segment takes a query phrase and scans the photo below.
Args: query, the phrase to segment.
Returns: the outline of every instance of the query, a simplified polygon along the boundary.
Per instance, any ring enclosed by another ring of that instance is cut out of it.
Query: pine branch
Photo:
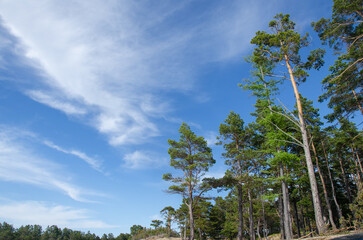
[[[275,124],[272,122],[266,119],[264,120],[266,120],[276,127],[279,131],[288,136],[297,142],[294,144],[301,146],[303,146],[303,144],[298,140],[294,137],[284,131]]]
[[[361,61],[363,61],[363,58],[359,58],[361,59],[356,60],[354,63],[349,66],[341,73],[337,76],[330,80],[329,81],[330,83],[334,81],[338,78],[342,76],[345,72],[356,64]]]

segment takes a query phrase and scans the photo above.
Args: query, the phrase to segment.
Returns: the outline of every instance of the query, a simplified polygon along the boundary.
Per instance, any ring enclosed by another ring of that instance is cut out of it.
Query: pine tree
[[[170,156],[170,165],[176,169],[183,171],[183,177],[174,177],[169,173],[163,175],[163,179],[175,183],[175,185],[170,186],[168,192],[180,194],[186,199],[185,203],[188,207],[189,212],[190,240],[194,240],[194,216],[193,211],[205,192],[211,188],[208,184],[201,182],[203,176],[215,162],[212,156],[212,150],[207,145],[207,143],[203,137],[198,137],[190,128],[186,123],[183,123],[179,129],[180,137],[179,141],[172,140],[168,140],[170,147],[168,152]]]
[[[329,44],[339,56],[335,63],[330,68],[330,73],[322,82],[326,92],[320,97],[320,101],[329,100],[328,106],[335,111],[325,117],[330,121],[344,117],[348,117],[360,110],[363,115],[363,88],[362,90],[363,81],[363,5],[361,0],[334,0],[331,19],[322,18],[317,22],[312,24],[315,30],[324,44]]]
[[[257,45],[254,52],[254,56],[262,61],[265,59],[271,61],[285,65],[290,80],[292,84],[298,110],[299,126],[301,133],[304,152],[307,164],[313,199],[316,224],[318,229],[319,233],[323,233],[327,230],[323,220],[322,211],[320,204],[318,188],[315,177],[315,174],[310,151],[306,125],[301,104],[300,95],[297,88],[297,81],[305,81],[308,74],[304,69],[314,68],[319,69],[323,63],[322,58],[324,54],[323,50],[319,49],[312,51],[308,58],[308,61],[302,63],[299,52],[302,47],[308,46],[307,35],[302,37],[300,34],[294,31],[295,23],[291,21],[289,15],[278,14],[273,21],[270,22],[269,26],[273,32],[272,34],[261,31],[257,32],[255,37],[251,41],[251,43]]]

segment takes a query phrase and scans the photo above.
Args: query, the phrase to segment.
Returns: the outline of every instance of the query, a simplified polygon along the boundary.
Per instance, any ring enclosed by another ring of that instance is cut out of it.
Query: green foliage
[[[159,227],[155,229],[149,228],[144,228],[136,233],[134,236],[133,234],[131,238],[132,240],[147,239],[145,238],[156,236],[161,238],[170,236],[171,237],[176,237],[180,236],[174,231],[173,230],[169,233],[167,228],[165,227]]]
[[[350,210],[353,212],[354,216],[353,223],[356,229],[361,229],[363,226],[363,183],[360,183],[358,187],[358,191],[357,196],[352,204],[350,204]]]
[[[5,222],[0,224],[0,239],[3,240],[65,240],[119,240],[131,240],[131,235],[126,233],[122,233],[116,237],[111,233],[107,234],[103,234],[102,238],[96,235],[89,232],[85,233],[80,231],[76,231],[66,228],[63,229],[59,228],[55,225],[49,226],[43,232],[41,226],[37,225],[30,225],[22,226],[16,229],[11,225]]]
[[[170,234],[171,227],[171,224],[174,220],[176,216],[176,212],[174,208],[170,206],[166,206],[168,207],[163,208],[160,212],[163,217],[165,218],[166,222],[166,226],[168,229]]]
[[[203,137],[197,137],[187,124],[183,123],[178,131],[181,133],[179,141],[172,140],[168,140],[170,147],[168,152],[170,156],[170,165],[176,169],[180,170],[184,173],[182,177],[174,177],[169,173],[163,175],[163,179],[175,183],[175,185],[170,186],[168,192],[181,194],[183,197],[195,196],[196,203],[202,194],[211,188],[208,184],[201,182],[202,177],[215,162],[212,155],[212,150],[207,145],[207,143]]]
[[[163,221],[159,220],[152,220],[152,223],[150,225],[154,227],[156,229],[160,227],[163,223]]]
[[[288,14],[284,15],[280,13],[275,16],[273,21],[268,24],[273,34],[270,34],[264,31],[258,31],[255,36],[251,41],[251,43],[256,45],[253,55],[254,62],[258,64],[262,62],[266,62],[279,63],[284,61],[288,61],[294,65],[293,74],[297,81],[304,82],[309,74],[304,70],[312,68],[319,69],[324,63],[323,58],[325,51],[321,49],[313,50],[308,57],[306,62],[303,62],[299,54],[300,49],[309,45],[308,38],[308,33],[303,36],[294,30],[295,28],[295,23],[290,20],[290,16]]]
[[[359,109],[363,115],[362,105],[363,101],[363,90],[361,86],[363,85],[363,30],[363,5],[361,0],[334,0],[332,15],[331,19],[322,18],[318,22],[312,23],[316,32],[318,32],[320,39],[334,49],[339,56],[333,65],[329,68],[330,73],[322,82],[326,92],[320,97],[320,101],[329,100],[328,106],[335,111],[325,117],[330,121],[353,115]]]
[[[140,232],[145,228],[140,225],[132,225],[134,226],[130,227],[130,232],[131,236],[134,236]]]

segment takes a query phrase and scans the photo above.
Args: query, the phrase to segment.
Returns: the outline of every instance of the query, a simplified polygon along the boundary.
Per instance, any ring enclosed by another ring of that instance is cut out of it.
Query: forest
[[[272,239],[292,239],[330,234],[348,230],[358,230],[363,228],[363,178],[362,155],[363,138],[361,129],[363,110],[363,5],[361,0],[334,0],[331,19],[323,18],[311,24],[325,47],[331,49],[337,56],[336,61],[329,68],[329,73],[321,82],[324,91],[318,100],[331,108],[331,113],[321,117],[319,109],[313,107],[313,102],[299,93],[299,84],[309,84],[309,71],[323,67],[326,49],[311,49],[309,34],[296,32],[294,23],[288,14],[277,14],[269,24],[269,31],[258,31],[251,41],[253,52],[251,56],[244,56],[253,69],[250,79],[246,79],[237,86],[256,97],[255,111],[250,113],[254,118],[254,122],[246,124],[239,114],[231,111],[219,127],[218,145],[223,147],[223,158],[228,169],[222,178],[208,178],[204,177],[215,162],[212,152],[204,137],[196,135],[188,124],[183,123],[179,130],[180,138],[176,140],[169,139],[170,166],[174,168],[176,174],[164,173],[163,179],[171,183],[167,193],[182,195],[182,201],[179,209],[167,206],[159,212],[165,220],[152,220],[150,229],[139,225],[133,225],[128,233],[123,233],[116,237],[111,234],[100,236],[50,225],[44,230],[39,225],[29,225],[16,228],[5,222],[0,225],[0,239],[75,239],[123,239],[142,239],[152,236],[172,236],[184,239]],[[291,84],[295,105],[294,109],[289,109],[278,99],[279,87],[285,82]],[[210,197],[207,193],[212,190],[226,193],[224,197]]]

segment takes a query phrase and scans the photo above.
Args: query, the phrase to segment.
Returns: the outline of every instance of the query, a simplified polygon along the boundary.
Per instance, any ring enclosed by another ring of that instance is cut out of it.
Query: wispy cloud
[[[136,151],[134,151],[134,152],[126,154],[123,159],[124,160],[124,164],[122,164],[123,167],[132,169],[136,169],[155,168],[159,167],[162,165],[166,164],[166,159],[162,157],[156,155],[150,152]]]
[[[43,188],[52,189],[60,191],[77,201],[86,202],[91,201],[84,196],[91,195],[95,195],[96,193],[86,190],[69,182],[66,178],[67,177],[64,170],[60,165],[45,159],[39,156],[27,147],[22,144],[15,136],[12,136],[12,132],[2,131],[0,133],[0,179],[5,181],[20,182],[38,186]]]
[[[0,218],[16,225],[17,226],[32,224],[36,224],[45,227],[52,225],[56,225],[63,228],[64,227],[75,229],[106,228],[112,228],[116,227],[94,218],[90,214],[86,209],[76,209],[71,207],[40,202],[33,201],[19,202],[13,202],[0,203]]]
[[[81,159],[91,166],[94,169],[102,173],[104,173],[103,169],[102,168],[102,162],[98,160],[88,156],[88,155],[80,151],[76,150],[68,150],[61,147],[57,145],[50,141],[47,140],[42,142],[49,147],[61,152],[75,156]]]
[[[214,147],[218,141],[217,138],[218,134],[217,133],[213,131],[211,131],[207,132],[204,136],[205,136],[205,140],[206,140],[209,147]]]
[[[150,138],[161,134],[156,120],[166,119],[171,110],[169,99],[171,93],[175,92],[198,91],[196,81],[198,73],[196,69],[211,61],[221,61],[238,56],[248,48],[250,36],[260,21],[257,13],[261,8],[252,1],[247,1],[242,4],[237,1],[227,7],[217,1],[200,13],[189,14],[189,18],[196,24],[191,24],[184,16],[184,12],[193,8],[192,2],[162,2],[108,1],[94,0],[85,2],[77,1],[61,4],[57,1],[5,1],[0,2],[1,15],[7,28],[22,42],[25,52],[25,57],[37,61],[41,77],[40,86],[25,90],[26,94],[34,100],[70,115],[82,116],[90,120],[86,122],[108,136],[110,144],[117,145],[141,143]],[[208,101],[208,97],[205,93],[195,94],[197,101]],[[249,4],[249,8],[245,8],[245,4]]]
[[[45,92],[36,90],[31,90],[33,91],[26,91],[27,95],[35,101],[45,104],[51,107],[62,111],[68,114],[75,115],[82,115],[86,113],[87,111],[83,108],[76,105],[78,103],[72,103],[66,99],[64,99],[61,97],[56,97],[56,94],[51,94],[51,95]]]

